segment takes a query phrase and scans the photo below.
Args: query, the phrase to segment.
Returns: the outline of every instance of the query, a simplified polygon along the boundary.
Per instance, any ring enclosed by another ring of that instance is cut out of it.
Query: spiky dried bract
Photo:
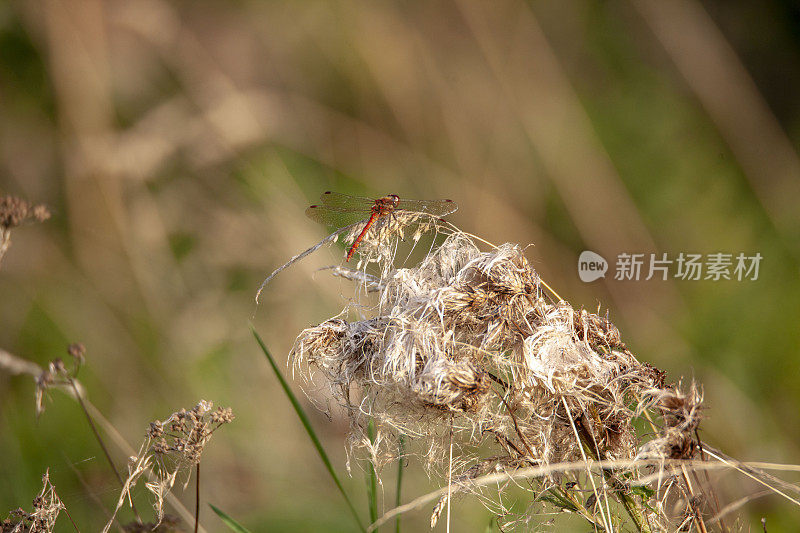
[[[577,460],[590,456],[596,459],[631,459],[641,452],[632,421],[650,408],[663,415],[665,440],[651,451],[670,458],[691,445],[681,438],[696,427],[702,397],[694,392],[684,395],[674,388],[664,388],[664,373],[637,360],[623,342],[620,333],[607,317],[570,306],[567,302],[548,297],[539,278],[519,246],[508,243],[483,253],[471,237],[456,230],[418,265],[411,268],[390,268],[393,254],[379,232],[402,231],[409,223],[395,224],[389,216],[362,245],[364,260],[379,262],[382,272],[380,280],[370,279],[370,286],[380,293],[374,316],[351,322],[343,314],[300,333],[289,356],[310,381],[315,371],[323,373],[340,405],[346,409],[352,421],[351,449],[365,449],[377,466],[394,458],[396,436],[402,434],[422,440],[426,466],[434,473],[451,474],[457,492],[469,490],[469,473],[489,465],[507,472],[525,466]],[[379,435],[371,441],[365,436],[368,419],[376,420]],[[452,463],[448,455],[452,430],[454,453]],[[609,478],[600,481],[611,487],[622,484]],[[486,440],[495,442],[488,458]]]
[[[42,477],[43,487],[39,494],[33,500],[31,513],[19,508],[9,513],[9,517],[0,524],[0,532],[5,533],[47,533],[53,531],[60,511],[65,508],[49,478],[49,468]]]
[[[130,499],[130,492],[141,476],[149,471],[153,474],[145,485],[155,498],[153,504],[157,518],[156,525],[161,524],[164,514],[164,499],[171,490],[179,473],[187,472],[186,484],[188,484],[192,466],[199,464],[204,449],[214,433],[219,427],[232,421],[234,416],[230,408],[214,408],[211,402],[202,400],[191,410],[182,409],[171,414],[168,418],[151,422],[147,431],[145,439],[138,454],[130,458],[128,466],[128,475],[117,503],[114,514],[104,528],[104,533],[109,530],[117,513],[124,503],[126,499]]]
[[[696,456],[699,444],[696,432],[702,419],[703,393],[695,382],[692,382],[687,391],[683,391],[680,386],[646,391],[644,396],[652,398],[651,403],[660,416],[662,423],[657,436],[644,444],[638,451],[637,458],[644,459],[690,459]]]

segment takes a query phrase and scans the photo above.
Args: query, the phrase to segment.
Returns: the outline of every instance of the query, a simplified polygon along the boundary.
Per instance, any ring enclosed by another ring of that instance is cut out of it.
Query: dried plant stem
[[[694,504],[694,491],[686,469],[684,465],[680,465],[681,474],[688,493],[692,497],[688,500],[692,511],[692,518],[698,533],[708,533],[697,505]]]
[[[719,470],[733,468],[738,471],[744,473],[743,468],[757,468],[793,472],[800,471],[799,465],[756,462],[748,463],[738,463],[738,468],[728,461],[716,463],[705,462],[697,460],[684,460],[659,458],[646,460],[639,459],[607,460],[599,460],[590,464],[583,461],[556,463],[519,469],[513,472],[501,472],[488,474],[471,480],[470,484],[476,487],[492,485],[502,481],[539,478],[557,473],[572,472],[576,473],[588,470],[608,468],[619,469],[627,469],[636,467],[655,466],[660,468],[684,466],[696,470]],[[423,506],[437,500],[447,494],[448,488],[444,487],[418,497],[400,507],[388,511],[375,523],[370,525],[367,531],[371,531],[398,515]],[[755,476],[748,476],[769,488],[773,494],[778,494],[795,503],[795,500],[778,489],[767,484]],[[650,482],[645,477],[639,483]],[[800,501],[795,504],[800,506]]]
[[[88,410],[81,394],[77,387],[73,378],[67,378],[73,390],[76,398],[96,439],[98,442],[110,467],[121,486],[125,487],[125,482],[119,473],[101,436],[94,423],[93,419]],[[131,507],[138,522],[142,523],[141,518],[132,500],[131,501]]]
[[[447,533],[450,533],[450,516],[452,496],[452,481],[453,459],[453,421],[451,417],[450,426],[450,434],[449,457],[448,480],[447,507],[447,518],[446,516],[447,523],[446,527]]]
[[[12,232],[0,228],[0,264],[2,264],[2,260],[10,245],[10,233]]]
[[[507,401],[502,395],[498,394],[498,396],[506,408],[511,418],[514,425],[515,431],[519,437],[531,461],[534,461],[536,456],[531,449],[529,444],[523,433],[520,429],[517,419]],[[530,464],[535,464],[534,462]],[[516,446],[513,447],[516,449]]]
[[[771,489],[765,489],[755,493],[747,495],[727,505],[719,511],[719,513],[707,521],[711,524],[717,522],[721,523],[722,517],[740,508],[744,505],[756,499],[771,495],[774,493]]]
[[[74,520],[71,516],[66,506],[63,506],[62,509],[68,518],[69,520],[76,532],[80,533],[80,530]]]
[[[199,461],[196,465],[196,481],[195,485],[196,487],[195,502],[196,506],[195,511],[195,520],[194,533],[198,533],[199,525],[200,501],[200,465]]]
[[[707,471],[702,471],[707,483],[708,489],[712,495],[714,500],[716,516],[719,516],[719,523],[722,533],[727,533],[728,529],[721,515],[721,507],[716,490],[712,484],[710,477]],[[707,459],[704,448],[697,429],[694,432],[696,441],[700,451],[700,456],[701,460],[706,461]],[[696,473],[692,472],[695,476]]]
[[[602,521],[606,531],[613,532],[613,527],[611,524],[611,514],[609,509],[608,512],[608,519],[603,511],[601,500],[590,469],[590,464],[585,453],[583,446],[578,446],[585,464],[586,464],[587,476],[592,486],[594,496],[599,507]],[[562,397],[561,399],[575,435],[576,440],[580,443],[581,441],[577,428],[567,403],[566,402],[566,398]],[[606,504],[608,507],[608,500],[606,496]]]
[[[335,231],[322,240],[322,241],[291,258],[284,264],[276,269],[268,276],[264,280],[258,290],[255,299],[256,303],[258,305],[260,296],[267,284],[278,274],[285,269],[309,255],[328,243],[336,241],[340,235],[349,231],[353,228],[362,224],[364,222],[362,221],[339,229]]]
[[[651,530],[640,509],[636,502],[627,491],[623,484],[618,480],[611,469],[603,468],[601,472],[605,480],[614,490],[614,494],[629,516],[640,533],[651,533]],[[606,459],[601,454],[593,433],[589,430],[589,426],[581,420],[579,427],[579,436],[583,449],[593,460]]]

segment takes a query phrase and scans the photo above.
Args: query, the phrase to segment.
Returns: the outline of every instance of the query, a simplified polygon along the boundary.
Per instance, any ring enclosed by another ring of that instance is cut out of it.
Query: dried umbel
[[[28,220],[35,220],[40,222],[48,219],[50,216],[48,209],[43,205],[33,205],[20,198],[9,196],[0,197],[0,231],[8,230],[18,226]]]
[[[114,521],[115,516],[126,500],[130,498],[130,492],[143,474],[152,473],[151,480],[144,484],[154,497],[154,507],[157,517],[156,526],[160,525],[164,517],[164,499],[171,490],[179,473],[187,472],[186,485],[188,485],[191,467],[199,464],[203,450],[217,429],[233,420],[234,416],[230,408],[214,408],[211,402],[202,400],[191,410],[182,409],[171,414],[168,418],[151,422],[145,439],[138,454],[129,459],[128,474],[112,517],[105,526],[103,532],[108,532]]]
[[[40,371],[35,379],[36,384],[35,391],[35,401],[36,417],[40,416],[45,410],[44,402],[48,389],[57,388],[65,389],[79,397],[82,395],[82,386],[74,379],[85,360],[85,347],[80,343],[73,343],[68,346],[67,351],[73,361],[69,369],[61,358],[57,358],[48,363],[48,367]]]
[[[631,354],[609,317],[574,308],[548,291],[518,245],[507,244],[482,252],[473,237],[455,230],[414,268],[392,268],[395,242],[382,236],[379,229],[361,245],[367,258],[362,265],[377,261],[379,275],[337,268],[335,273],[378,295],[376,306],[358,308],[373,315],[349,322],[345,313],[300,333],[289,357],[308,379],[321,372],[352,422],[351,450],[365,449],[377,467],[394,458],[399,435],[416,438],[430,472],[455,481],[456,491],[473,491],[467,481],[482,473],[592,458],[602,460],[631,460],[643,452],[632,421],[653,408],[661,414],[666,427],[646,452],[669,459],[691,445],[681,438],[696,427],[702,398],[690,391],[688,399],[674,388],[664,388],[664,374]],[[370,419],[377,425],[377,437],[368,439],[366,429]],[[561,476],[554,475],[543,486],[559,487]],[[588,512],[585,517],[597,525],[603,522]],[[496,503],[492,510],[505,515],[504,507]]]
[[[0,262],[10,245],[11,239],[11,230],[31,220],[41,222],[50,218],[50,211],[43,205],[33,205],[20,198],[12,196],[2,196],[0,199]]]
[[[10,517],[0,523],[0,532],[5,533],[47,533],[53,531],[60,511],[65,508],[49,479],[49,470],[42,476],[43,487],[39,494],[33,499],[31,513],[19,508],[10,512]]]

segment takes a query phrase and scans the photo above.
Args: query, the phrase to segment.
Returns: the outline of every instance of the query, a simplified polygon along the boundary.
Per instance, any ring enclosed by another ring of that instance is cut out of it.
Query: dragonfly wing
[[[349,211],[333,209],[326,206],[316,205],[307,208],[305,213],[308,218],[324,225],[341,228],[369,218],[370,213],[362,210],[356,211]]]
[[[372,207],[375,203],[375,199],[365,197],[353,196],[335,192],[329,191],[322,194],[320,198],[322,205],[335,209],[342,210],[349,210],[354,211],[359,210],[365,213],[369,213]]]
[[[448,199],[436,200],[406,200],[401,198],[398,203],[397,209],[409,211],[426,213],[435,216],[440,217],[445,216],[454,212],[458,209],[458,205],[453,201]]]

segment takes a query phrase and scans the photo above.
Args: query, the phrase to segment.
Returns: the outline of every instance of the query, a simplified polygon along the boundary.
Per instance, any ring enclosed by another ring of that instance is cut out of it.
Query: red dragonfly
[[[369,229],[379,218],[402,212],[424,213],[436,217],[441,217],[455,212],[458,208],[457,204],[450,199],[434,200],[411,200],[401,199],[398,195],[392,194],[376,199],[349,195],[328,191],[321,195],[321,205],[312,205],[306,211],[306,215],[314,221],[327,225],[342,228],[366,219],[366,224],[349,249],[346,260],[350,260]]]

